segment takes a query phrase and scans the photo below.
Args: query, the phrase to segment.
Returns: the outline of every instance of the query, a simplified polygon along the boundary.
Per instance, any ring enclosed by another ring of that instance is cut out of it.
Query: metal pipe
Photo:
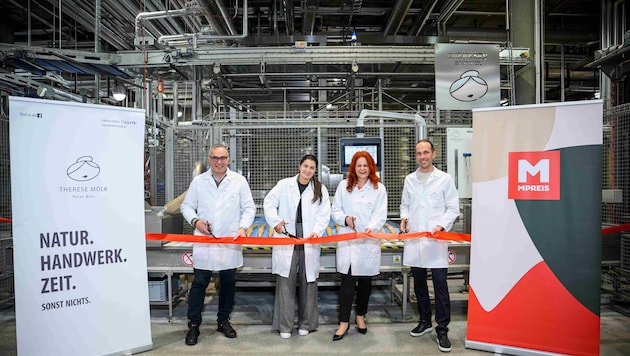
[[[418,127],[418,131],[417,140],[426,138],[426,122],[424,118],[418,114],[409,114],[392,112],[369,110],[364,108],[357,119],[357,126],[362,127],[366,118],[369,117],[377,117],[381,118],[385,117],[390,118],[408,120],[412,120]]]
[[[101,0],[96,0],[95,5],[95,18],[94,29],[95,27],[94,36],[94,49],[97,54],[101,51],[100,45],[101,15]],[[100,75],[95,75],[94,96],[96,103],[100,103]]]
[[[225,6],[221,0],[215,0],[215,3],[219,10],[228,28],[228,30],[231,35],[235,35],[237,32],[231,20],[230,22],[230,16]],[[243,18],[247,18],[247,12],[243,12]]]
[[[238,40],[243,39],[248,36],[248,15],[247,17],[248,9],[248,5],[247,0],[243,0],[243,29],[242,34],[238,35],[212,35],[196,33],[189,33],[177,35],[160,36],[158,39],[158,43],[165,45],[169,45],[173,41],[187,41],[190,39],[196,38],[197,41],[202,40],[212,41],[231,40]]]
[[[165,22],[158,24],[163,27],[166,32],[175,33],[180,33],[184,32],[183,28],[174,21],[172,17],[168,16]],[[145,1],[144,3],[148,12],[169,11],[169,9],[163,6],[160,8],[154,5],[154,3],[150,1]]]
[[[59,4],[58,8],[59,12],[58,18],[59,16],[59,49],[63,48],[62,47],[62,6],[62,0],[59,0]]]
[[[388,19],[383,29],[383,35],[395,35],[398,31],[402,23],[412,4],[413,0],[397,0],[394,6],[391,11],[391,14]]]
[[[174,16],[183,16],[193,12],[194,9],[199,9],[195,5],[190,7],[186,7],[182,9],[178,10],[170,10],[151,12],[143,12],[138,14],[135,18],[135,34],[136,38],[141,37],[141,27],[140,22],[144,20],[150,20],[164,18]]]
[[[31,44],[31,0],[28,0],[27,20],[27,26],[28,30],[27,35],[27,44],[30,48]]]

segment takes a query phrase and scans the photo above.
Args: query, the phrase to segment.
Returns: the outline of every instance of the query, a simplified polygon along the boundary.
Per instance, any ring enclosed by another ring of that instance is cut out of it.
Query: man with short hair
[[[432,141],[424,139],[417,142],[415,149],[415,155],[419,168],[414,172],[405,177],[400,209],[401,222],[400,227],[401,232],[417,232],[428,231],[432,233],[449,230],[459,215],[459,197],[451,176],[433,166],[433,159],[437,156]],[[415,337],[423,335],[432,331],[431,314],[431,306],[427,283],[427,269],[431,269],[435,296],[435,314],[438,349],[443,352],[449,352],[453,348],[447,335],[450,318],[450,300],[447,282],[448,256],[447,241],[424,237],[413,239],[406,239],[402,264],[411,267],[420,320],[418,325],[409,333]]]
[[[244,177],[228,168],[229,159],[227,146],[218,144],[211,147],[208,159],[210,170],[195,177],[191,183],[181,207],[182,216],[193,226],[195,235],[204,235],[210,238],[232,236],[236,238],[246,235],[246,230],[252,223],[256,213],[256,209],[248,183]],[[188,295],[188,331],[185,339],[186,345],[195,345],[200,334],[199,327],[202,321],[201,315],[206,290],[211,279],[212,271],[219,271],[219,301],[217,317],[217,330],[229,338],[234,338],[238,335],[229,321],[233,307],[235,295],[236,269],[243,265],[242,245],[236,244],[194,243],[193,248],[194,279]]]

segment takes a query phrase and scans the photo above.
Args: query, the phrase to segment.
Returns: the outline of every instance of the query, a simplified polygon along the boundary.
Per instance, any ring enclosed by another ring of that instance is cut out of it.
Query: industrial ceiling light
[[[112,97],[117,101],[121,101],[125,99],[126,97],[126,90],[124,86],[120,84],[119,84],[113,88],[112,91]]]

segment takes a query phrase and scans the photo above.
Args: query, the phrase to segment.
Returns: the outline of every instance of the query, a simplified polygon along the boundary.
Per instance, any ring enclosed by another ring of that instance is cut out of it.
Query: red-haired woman
[[[380,183],[377,175],[375,161],[367,151],[359,151],[354,154],[349,169],[348,178],[340,182],[335,193],[332,209],[333,220],[341,226],[339,232],[344,233],[354,231],[367,233],[380,231],[387,219],[387,193],[384,185]],[[356,311],[355,322],[359,333],[363,334],[367,332],[365,321],[370,294],[372,277],[379,274],[380,266],[381,244],[380,239],[370,238],[362,238],[348,241],[338,242],[336,252],[336,264],[337,270],[341,275],[341,283],[339,299],[339,326],[333,337],[333,341],[341,340],[348,333],[350,315],[356,288]]]

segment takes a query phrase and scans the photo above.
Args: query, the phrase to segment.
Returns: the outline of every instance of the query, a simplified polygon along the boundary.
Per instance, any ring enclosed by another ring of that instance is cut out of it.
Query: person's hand
[[[365,234],[370,234],[372,232],[371,228],[366,228],[364,231]]]
[[[245,229],[241,228],[239,228],[237,232],[237,234],[233,239],[233,240],[237,240],[238,238],[242,236],[246,236],[246,232]]]
[[[432,229],[431,234],[432,235],[433,235],[438,232],[442,231],[446,231],[445,230],[442,226],[438,225]]]
[[[307,237],[303,237],[306,239],[314,238],[318,238],[318,237],[317,233],[313,232]]]
[[[274,227],[274,230],[278,233],[283,233],[283,226],[287,224],[287,222],[283,220]]]
[[[409,232],[408,226],[408,219],[406,218],[402,218],[400,224],[400,230],[399,228],[400,233],[405,233]]]
[[[354,230],[356,229],[356,227],[355,223],[356,217],[352,216],[346,216],[345,220],[345,224],[349,227]]]
[[[212,235],[211,228],[211,223],[206,220],[205,220],[200,219],[195,222],[195,228],[200,232],[205,235]]]

